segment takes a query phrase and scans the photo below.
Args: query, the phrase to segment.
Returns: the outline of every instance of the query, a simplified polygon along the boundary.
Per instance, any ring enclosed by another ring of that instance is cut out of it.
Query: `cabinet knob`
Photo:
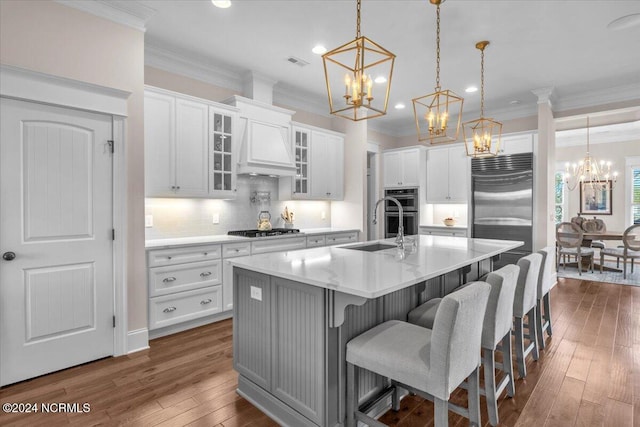
[[[235,251],[235,252],[239,253],[237,252],[240,252],[240,249],[236,248]]]
[[[162,311],[165,313],[169,313],[177,310],[178,309],[174,306],[166,308]]]
[[[173,258],[171,256],[167,256],[167,259],[170,260]]]
[[[209,254],[206,252],[204,252],[203,255],[206,256]]]
[[[164,279],[163,280],[164,283],[169,283],[174,281],[177,279],[174,277],[168,277]]]
[[[208,298],[210,299],[202,300],[200,303],[201,305],[205,305],[211,303],[212,301],[212,299]]]
[[[200,273],[200,276],[203,277],[207,277],[211,275],[212,273],[208,271],[209,272],[204,272]]]

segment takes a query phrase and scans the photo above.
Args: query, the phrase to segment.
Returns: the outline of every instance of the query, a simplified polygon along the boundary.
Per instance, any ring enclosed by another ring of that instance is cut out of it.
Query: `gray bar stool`
[[[550,291],[552,284],[552,276],[555,270],[554,247],[546,247],[537,252],[543,256],[542,266],[538,282],[536,314],[537,325],[538,345],[541,350],[545,349],[544,334],[545,330],[550,337],[552,334],[550,305]],[[542,310],[544,305],[544,312]]]
[[[435,426],[447,426],[449,409],[466,417],[473,423],[480,426],[479,379],[480,349],[483,320],[491,287],[485,282],[474,282],[460,290],[445,296],[438,311],[432,330],[405,322],[394,320],[385,322],[348,341],[346,354],[347,368],[346,382],[347,386],[346,427],[355,427],[357,420],[372,426],[384,425],[358,409],[358,369],[363,368],[391,379],[396,389],[394,393],[394,409],[397,409],[397,387],[401,388],[433,401],[435,409]],[[459,407],[449,402],[450,394],[468,378],[468,408]]]
[[[519,272],[519,267],[512,265],[507,265],[496,271],[489,273],[485,280],[492,286],[484,318],[481,344],[482,350],[482,362],[484,366],[484,374],[485,388],[480,392],[486,396],[487,408],[490,424],[495,427],[499,422],[497,402],[499,396],[506,387],[508,396],[513,397],[515,393],[515,389],[512,360],[511,331],[515,293]],[[431,329],[438,309],[442,299],[437,298],[429,301],[409,312],[408,322]],[[501,364],[495,362],[495,353],[497,346],[502,343],[503,360]],[[496,387],[495,374],[496,367],[506,374]]]
[[[513,309],[514,323],[514,331],[516,347],[516,358],[518,367],[518,371],[521,378],[526,378],[526,357],[529,353],[533,353],[533,359],[537,361],[539,357],[539,352],[537,342],[536,323],[536,310],[538,281],[542,262],[542,255],[538,253],[533,253],[519,259],[517,264],[520,268]],[[524,330],[525,327],[524,320],[525,315],[527,318],[527,324],[528,334],[525,335]],[[525,339],[529,340],[529,344],[525,349]]]

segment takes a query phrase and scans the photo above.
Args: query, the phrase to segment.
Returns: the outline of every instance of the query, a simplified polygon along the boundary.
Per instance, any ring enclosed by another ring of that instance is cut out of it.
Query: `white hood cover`
[[[294,111],[288,110],[270,105],[270,98],[273,82],[266,82],[265,79],[257,80],[254,74],[250,74],[249,89],[245,86],[245,93],[256,95],[260,93],[264,94],[268,93],[268,102],[236,96],[224,102],[239,108],[239,117],[238,136],[241,143],[238,158],[237,174],[261,174],[281,176],[294,176],[296,172],[291,135],[291,122]],[[265,84],[272,84],[265,90]]]

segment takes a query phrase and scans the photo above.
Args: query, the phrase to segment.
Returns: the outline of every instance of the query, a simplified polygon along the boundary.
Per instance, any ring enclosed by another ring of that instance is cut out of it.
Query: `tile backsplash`
[[[284,221],[279,217],[286,207],[295,213],[294,228],[318,228],[331,226],[331,206],[329,201],[280,201],[278,195],[278,178],[243,176],[237,178],[237,195],[234,200],[167,198],[145,198],[145,216],[152,216],[153,226],[146,228],[146,240],[154,239],[226,234],[230,230],[252,229],[257,227],[258,214],[263,210],[269,210],[273,227],[283,227]],[[251,196],[256,192],[270,192],[270,202],[251,202]],[[213,219],[216,214],[220,223],[214,224]]]

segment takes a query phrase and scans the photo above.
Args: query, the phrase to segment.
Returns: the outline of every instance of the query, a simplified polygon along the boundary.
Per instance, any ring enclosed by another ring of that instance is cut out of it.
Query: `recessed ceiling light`
[[[231,0],[212,0],[212,4],[217,7],[220,8],[229,8],[231,5]]]
[[[321,55],[327,52],[327,48],[322,45],[316,45],[316,46],[312,48],[312,52],[315,54]]]
[[[465,92],[469,93],[473,93],[478,91],[478,88],[475,86],[470,86],[465,89]]]
[[[620,30],[630,28],[637,26],[640,26],[640,13],[635,13],[618,18],[610,22],[606,27],[610,30]]]
[[[405,108],[405,104],[403,103],[398,103],[395,105],[395,109],[403,109]]]
[[[385,83],[387,81],[386,77],[382,76],[379,76],[374,79],[375,84],[376,83]]]

